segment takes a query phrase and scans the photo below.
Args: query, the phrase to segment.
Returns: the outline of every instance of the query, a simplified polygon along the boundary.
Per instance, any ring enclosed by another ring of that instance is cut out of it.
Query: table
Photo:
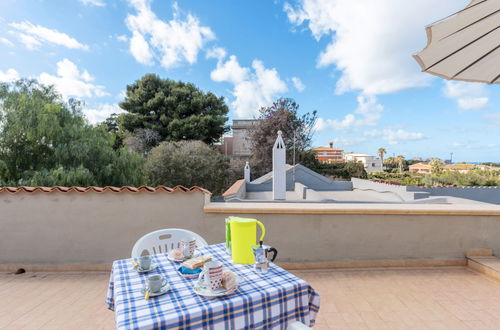
[[[320,303],[320,297],[308,283],[276,265],[272,263],[268,272],[264,274],[255,272],[252,265],[233,264],[224,243],[197,249],[203,254],[210,255],[212,259],[220,261],[224,267],[238,274],[241,280],[238,290],[233,294],[222,298],[206,299],[195,294],[192,289],[196,279],[186,279],[176,272],[179,264],[171,261],[163,254],[153,256],[152,261],[160,266],[149,274],[139,274],[134,270],[130,259],[118,260],[113,263],[106,302],[108,308],[115,311],[115,320],[117,329],[182,328],[186,329],[207,328],[216,329],[267,328],[285,329],[287,324],[297,320],[313,327]],[[167,278],[171,286],[170,291],[163,295],[145,300],[141,292],[147,281],[149,275],[158,273]]]

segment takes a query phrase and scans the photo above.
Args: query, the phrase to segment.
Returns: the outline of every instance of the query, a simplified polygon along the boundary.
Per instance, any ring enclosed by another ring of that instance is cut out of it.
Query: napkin
[[[191,269],[190,269],[186,267],[181,266],[178,270],[181,274],[197,274],[201,273],[202,269],[201,268]]]

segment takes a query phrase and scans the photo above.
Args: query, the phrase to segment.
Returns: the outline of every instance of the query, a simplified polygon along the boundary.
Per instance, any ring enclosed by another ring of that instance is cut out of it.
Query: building
[[[443,171],[452,171],[462,173],[467,173],[472,170],[476,169],[488,171],[500,170],[500,168],[495,168],[490,166],[484,165],[479,165],[464,163],[458,164],[447,164],[443,166]],[[409,166],[409,170],[410,172],[427,174],[432,173],[432,167],[427,163],[420,163],[414,164]]]
[[[313,150],[316,154],[316,158],[319,162],[326,163],[333,163],[344,162],[344,154],[343,150],[333,148],[333,142],[329,142],[329,147],[322,147],[314,148]]]
[[[421,162],[409,166],[409,172],[418,173],[431,173],[432,171],[432,169],[430,165],[426,163]]]
[[[354,153],[345,153],[344,156],[344,160],[346,161],[350,161],[359,162],[363,163],[365,169],[367,173],[378,171],[383,171],[383,166],[382,161],[381,159],[371,155],[366,154]]]
[[[461,173],[467,173],[471,170],[479,168],[474,164],[461,163],[459,164],[453,164],[445,165],[444,168],[445,171],[453,171]]]
[[[233,134],[233,155],[238,156],[249,157],[251,154],[251,150],[250,133],[252,126],[256,124],[259,120],[248,119],[250,120],[233,120],[232,130]]]
[[[233,120],[232,131],[232,136],[227,136],[223,137],[221,145],[217,145],[217,149],[225,155],[230,157],[247,158],[251,157],[251,152],[250,131],[253,125],[258,122],[258,120],[252,119],[244,119],[242,120]]]

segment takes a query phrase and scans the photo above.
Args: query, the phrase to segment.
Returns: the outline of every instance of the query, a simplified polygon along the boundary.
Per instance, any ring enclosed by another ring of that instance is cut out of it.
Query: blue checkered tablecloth
[[[256,273],[251,265],[233,264],[224,244],[219,244],[197,249],[203,254],[223,263],[224,267],[238,274],[241,280],[238,290],[230,296],[212,299],[206,299],[194,293],[193,288],[196,279],[186,279],[177,273],[178,264],[167,259],[166,255],[153,255],[153,262],[160,266],[150,274],[139,274],[134,270],[130,259],[118,260],[113,263],[106,302],[108,308],[115,311],[115,320],[117,329],[151,329],[155,328],[212,329],[254,329],[258,328],[273,329],[285,329],[287,324],[296,320],[313,327],[320,303],[320,297],[308,283],[274,264],[266,274]],[[148,275],[159,273],[167,278],[172,288],[166,294],[145,300],[141,290],[146,284]]]

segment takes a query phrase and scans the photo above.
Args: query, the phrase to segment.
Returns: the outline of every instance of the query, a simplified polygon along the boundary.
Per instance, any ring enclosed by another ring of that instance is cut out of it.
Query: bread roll
[[[222,280],[222,285],[227,291],[231,290],[235,288],[237,284],[236,281],[236,276],[233,272],[229,271],[225,270],[227,271],[223,271]]]
[[[193,258],[186,261],[182,264],[185,267],[191,269],[201,268],[205,263],[212,260],[213,259],[209,256],[199,256],[194,258]]]

